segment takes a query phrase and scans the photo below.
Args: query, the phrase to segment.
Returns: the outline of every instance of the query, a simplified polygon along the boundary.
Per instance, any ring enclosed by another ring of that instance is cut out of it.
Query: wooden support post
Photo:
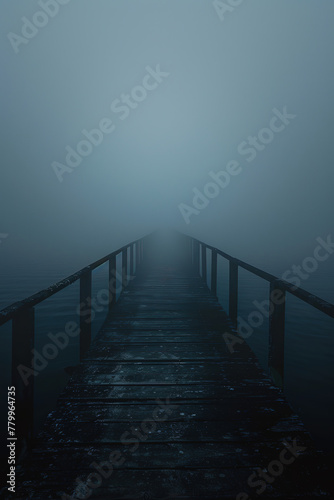
[[[122,291],[127,285],[127,281],[128,265],[127,252],[127,248],[122,250]]]
[[[229,316],[232,322],[235,327],[237,326],[238,300],[238,265],[236,261],[231,259],[229,262]]]
[[[217,295],[217,251],[216,249],[212,249],[211,269],[211,292],[215,295]]]
[[[33,363],[34,333],[35,324],[34,307],[21,310],[13,319],[12,326],[12,384],[15,394],[15,426],[16,448],[17,458],[19,459],[32,447],[34,419],[34,377],[31,372],[27,373],[27,370],[34,370]]]
[[[85,305],[85,311],[89,311],[88,315],[80,315],[80,360],[82,360],[89,348],[91,341],[91,333],[92,313],[91,309],[92,289],[92,273],[90,269],[86,273],[81,276],[80,281],[80,305]]]
[[[203,243],[201,247],[202,249],[202,253],[201,257],[202,261],[202,277],[205,282],[207,282],[207,263],[206,254],[207,250],[205,245]]]
[[[140,243],[138,240],[136,243],[136,274],[138,274],[138,270],[140,266]]]
[[[131,278],[134,274],[134,246],[132,243],[130,246],[130,276]]]
[[[116,255],[113,255],[109,260],[109,311],[110,311],[112,307],[116,302],[117,280],[116,261]]]
[[[271,314],[269,324],[269,367],[271,375],[276,385],[283,389],[284,385],[284,353],[285,321],[285,312],[286,292],[280,285],[278,280],[270,283],[270,298],[269,296]]]
[[[196,241],[193,242],[194,248],[194,259],[193,261],[195,272],[199,274],[199,243]]]

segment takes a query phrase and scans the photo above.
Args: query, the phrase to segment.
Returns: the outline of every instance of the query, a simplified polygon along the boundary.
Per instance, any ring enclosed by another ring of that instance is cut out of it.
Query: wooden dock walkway
[[[59,399],[57,409],[50,414],[38,438],[32,454],[24,464],[24,472],[15,498],[41,500],[62,498],[131,499],[230,499],[244,500],[258,498],[302,499],[331,498],[325,487],[324,478],[326,471],[322,454],[318,452],[298,416],[294,415],[281,392],[261,369],[254,355],[245,343],[236,346],[233,355],[226,346],[221,334],[230,330],[230,321],[215,297],[201,278],[193,272],[158,264],[131,281],[109,314],[102,328]]]

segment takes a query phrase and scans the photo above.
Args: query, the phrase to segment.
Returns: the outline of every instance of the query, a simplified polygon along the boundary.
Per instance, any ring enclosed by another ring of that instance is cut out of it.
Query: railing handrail
[[[223,337],[230,351],[234,353],[234,345],[241,343],[258,327],[263,323],[265,317],[269,318],[269,342],[268,365],[273,380],[282,390],[284,386],[285,364],[285,352],[284,348],[285,338],[286,294],[289,293],[330,317],[334,319],[334,305],[285,280],[263,271],[214,247],[188,235],[190,259],[197,273],[202,272],[203,281],[207,284],[207,262],[206,249],[211,250],[211,281],[210,288],[213,295],[217,297],[218,265],[217,266],[218,255],[228,260],[229,266],[229,308],[228,315],[236,335],[225,332]],[[257,309],[249,314],[247,319],[249,323],[245,331],[245,323],[238,314],[239,286],[239,268],[242,268],[269,282],[269,300],[265,301],[261,311]]]
[[[114,251],[102,258],[83,268],[77,272],[57,282],[49,287],[42,290],[20,301],[14,303],[1,310],[0,311],[0,326],[13,319],[13,317],[23,309],[33,307],[44,301],[63,289],[69,286],[81,278],[86,273],[95,269],[105,263],[110,259],[135,244],[142,240],[144,238],[139,238],[131,242]]]
[[[281,288],[329,316],[334,318],[334,305],[300,287],[294,285],[283,279],[279,278],[274,275],[264,271],[239,259],[232,256],[211,245],[204,243],[204,242],[193,237],[190,237],[192,240],[206,248],[215,251],[219,255],[228,260],[236,263],[240,267],[265,280],[271,282],[269,283],[277,282]]]
[[[0,326],[12,319],[12,385],[15,389],[16,395],[16,417],[17,457],[19,461],[31,446],[33,440],[34,418],[34,375],[39,372],[35,370],[35,306],[79,280],[80,284],[79,295],[79,307],[83,304],[87,304],[85,315],[79,314],[80,318],[78,331],[75,335],[79,334],[79,356],[82,361],[91,344],[92,334],[92,271],[105,263],[109,262],[108,277],[108,308],[110,312],[116,300],[117,290],[114,283],[117,277],[117,255],[121,254],[122,264],[122,270],[119,279],[122,293],[128,283],[128,274],[134,275],[134,266],[136,276],[143,260],[145,242],[152,232],[150,234],[129,243],[101,258],[77,272],[41,291],[21,301],[16,302],[0,311]],[[66,337],[71,337],[73,333],[68,332],[65,327]],[[43,355],[50,360],[43,350]],[[134,259],[134,250],[137,254]],[[44,348],[51,345],[47,343]]]
[[[80,279],[80,291],[79,296],[80,304],[88,303],[88,317],[80,315],[79,334],[80,361],[83,359],[91,343],[92,301],[92,271],[104,263],[109,262],[109,312],[116,300],[116,290],[113,284],[117,273],[117,265],[116,258],[117,254],[122,254],[122,272],[120,278],[123,291],[128,283],[128,272],[132,275],[136,266],[135,274],[144,261],[146,242],[151,233],[143,237],[125,245],[49,287],[21,301],[16,302],[0,311],[0,326],[12,319],[12,385],[16,387],[17,397],[16,405],[17,429],[21,444],[18,457],[31,445],[33,434],[34,378],[30,378],[29,384],[19,371],[19,367],[23,367],[31,374],[35,373],[34,362],[35,306]],[[186,256],[189,256],[198,273],[202,270],[202,276],[206,283],[206,249],[211,250],[211,292],[217,296],[217,281],[218,275],[217,258],[218,254],[229,261],[229,316],[233,326],[237,328],[238,316],[238,272],[239,266],[270,282],[270,298],[278,292],[282,295],[282,300],[273,300],[269,326],[269,355],[271,375],[279,386],[283,388],[284,376],[284,341],[285,319],[285,297],[287,291],[326,314],[334,318],[334,309],[333,305],[306,291],[244,262],[214,247],[192,237],[181,233],[182,237],[186,239]],[[200,245],[202,249],[202,257],[200,263]],[[134,249],[137,253],[134,260]],[[131,252],[128,258],[128,248]]]

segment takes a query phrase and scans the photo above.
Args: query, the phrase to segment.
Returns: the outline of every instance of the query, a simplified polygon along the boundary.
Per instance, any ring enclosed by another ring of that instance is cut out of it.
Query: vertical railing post
[[[211,291],[215,296],[217,293],[217,251],[216,249],[212,249],[211,269]]]
[[[15,432],[17,457],[18,459],[24,455],[26,451],[30,449],[32,445],[34,420],[34,376],[30,376],[34,373],[33,357],[35,320],[34,307],[21,310],[13,319],[12,324],[12,384],[15,394]]]
[[[131,278],[134,274],[134,246],[132,243],[130,246],[130,276]]]
[[[140,241],[137,241],[136,244],[136,274],[138,274],[138,270],[140,266]]]
[[[237,326],[238,302],[238,266],[237,262],[232,258],[229,262],[229,316],[232,322],[235,327]]]
[[[202,253],[201,257],[202,263],[201,265],[202,269],[202,277],[205,282],[207,282],[207,268],[206,249],[206,245],[202,244],[201,249],[202,249]]]
[[[80,279],[80,312],[83,305],[85,306],[85,315],[80,314],[80,360],[82,360],[89,348],[91,341],[91,334],[92,312],[91,308],[92,292],[92,274],[91,270],[89,270],[83,274]]]
[[[194,263],[193,261],[195,272],[199,274],[199,249],[200,247],[198,242],[196,241],[194,241]]]
[[[271,313],[269,323],[269,367],[271,375],[276,385],[283,389],[284,385],[284,355],[285,319],[285,311],[286,293],[280,284],[278,279],[270,283],[270,295],[269,300]]]
[[[116,301],[117,283],[116,259],[116,255],[110,256],[109,263],[109,312]]]
[[[123,291],[124,289],[127,285],[127,279],[128,267],[127,250],[127,246],[126,248],[122,250],[122,287]]]

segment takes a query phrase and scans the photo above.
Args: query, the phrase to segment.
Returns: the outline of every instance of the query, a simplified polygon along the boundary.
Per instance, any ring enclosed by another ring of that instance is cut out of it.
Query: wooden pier
[[[206,249],[199,252],[197,241],[185,241],[184,250],[191,250],[190,266],[146,258],[143,263],[138,250],[136,279],[128,280],[129,268],[124,273],[124,289],[119,300],[111,308],[102,328],[88,349],[82,351],[82,360],[35,441],[32,450],[23,461],[15,498],[35,500],[88,498],[105,499],[229,499],[246,500],[256,498],[303,499],[332,498],[326,486],[329,473],[325,455],[316,449],[309,434],[298,416],[294,414],[281,391],[260,367],[255,356],[246,343],[235,343],[233,353],[223,339],[223,334],[238,335],[233,327],[236,304],[233,299],[238,290],[232,276],[237,277],[237,260],[232,261],[230,276],[230,316],[223,311],[214,293],[215,279],[211,279],[211,291],[206,284]],[[135,257],[129,252],[131,273],[134,267]],[[218,271],[213,261],[212,276]],[[278,331],[272,324],[272,333]]]

